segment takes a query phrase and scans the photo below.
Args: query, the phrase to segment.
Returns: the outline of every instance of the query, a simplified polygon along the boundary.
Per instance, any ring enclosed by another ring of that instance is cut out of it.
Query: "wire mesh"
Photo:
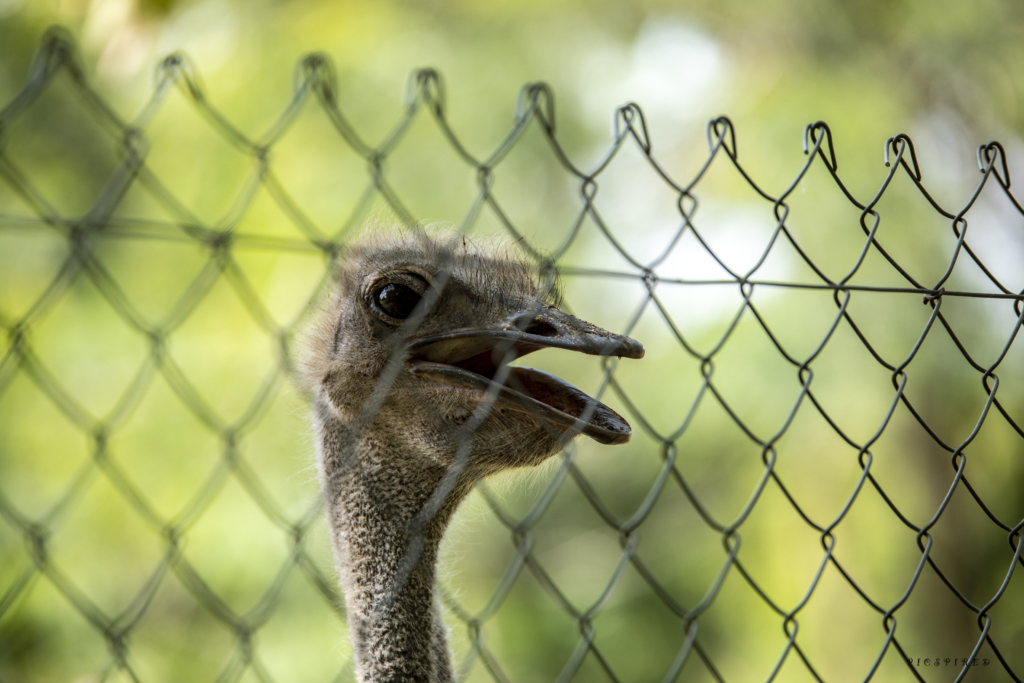
[[[719,664],[723,650],[708,647],[699,627],[729,579],[745,583],[770,612],[784,635],[770,668],[757,676],[769,680],[799,675],[810,680],[828,680],[798,637],[801,618],[825,575],[838,576],[877,616],[881,645],[852,679],[871,680],[885,663],[896,661],[908,680],[936,680],[920,661],[945,661],[943,674],[958,680],[1020,680],[1020,604],[1006,608],[1002,633],[992,611],[1007,600],[1021,556],[1021,522],[997,513],[968,478],[968,451],[984,424],[1000,417],[1012,430],[1001,448],[1019,460],[1024,433],[1013,397],[1002,400],[1022,374],[1011,352],[1024,318],[1024,294],[1004,284],[967,240],[967,214],[992,185],[1024,216],[1012,192],[1005,152],[998,141],[978,147],[979,183],[960,210],[945,209],[925,188],[911,138],[900,134],[885,142],[886,177],[872,198],[860,201],[839,177],[830,128],[820,120],[803,130],[806,161],[787,188],[776,196],[762,188],[738,161],[736,135],[730,119],[719,117],[707,123],[707,156],[689,182],[679,181],[658,163],[640,106],[629,104],[616,111],[612,144],[588,171],[573,162],[556,137],[553,94],[542,82],[525,86],[520,93],[511,130],[487,157],[473,156],[449,123],[441,77],[429,68],[412,74],[400,122],[376,145],[366,142],[343,113],[329,59],[321,55],[306,56],[297,67],[294,95],[276,122],[259,139],[248,138],[210,104],[187,57],[173,54],[162,62],[153,94],[137,116],[126,122],[90,86],[70,40],[59,30],[46,35],[22,90],[0,112],[0,178],[30,211],[0,216],[0,232],[50,231],[66,241],[67,252],[54,276],[21,315],[0,319],[9,341],[0,366],[0,397],[23,375],[89,443],[90,455],[43,512],[29,513],[15,504],[10,481],[0,482],[0,512],[5,524],[23,537],[23,569],[3,575],[0,621],[17,611],[41,582],[47,584],[102,637],[107,652],[94,680],[147,680],[133,658],[133,636],[171,576],[232,635],[231,655],[220,665],[217,681],[280,680],[266,665],[256,636],[288,601],[287,586],[297,572],[340,618],[345,609],[334,579],[307,540],[323,519],[323,502],[310,499],[301,510],[287,509],[265,487],[240,446],[256,432],[271,403],[285,391],[305,392],[296,370],[297,340],[331,282],[332,265],[379,198],[408,226],[419,220],[390,182],[386,165],[414,122],[428,116],[475,180],[476,194],[457,228],[467,233],[486,213],[543,267],[556,266],[563,277],[638,282],[646,294],[620,332],[630,335],[645,312],[653,312],[699,369],[699,389],[669,432],[646,416],[635,393],[620,381],[619,362],[604,358],[598,394],[617,397],[634,427],[655,445],[659,468],[639,505],[623,517],[608,504],[569,450],[526,515],[513,514],[486,484],[477,490],[510,535],[515,551],[483,609],[471,612],[453,591],[442,590],[446,606],[466,625],[469,643],[459,667],[464,674],[477,665],[496,681],[512,680],[484,632],[521,577],[530,574],[580,631],[577,645],[564,662],[558,680],[572,680],[588,661],[609,680],[633,680],[633,674],[607,659],[595,623],[628,569],[638,573],[650,595],[670,611],[678,629],[672,659],[660,674],[663,680],[727,680]],[[61,211],[8,149],[8,130],[62,74],[83,108],[118,148],[117,165],[81,216]],[[98,416],[83,405],[34,349],[33,331],[83,278],[145,345],[144,359],[110,411]],[[100,478],[160,540],[160,558],[139,590],[116,612],[103,608],[50,555],[51,540]],[[126,426],[158,376],[204,429],[217,436],[219,454],[185,505],[168,515],[153,503],[111,452],[108,442]],[[257,335],[272,342],[277,356],[237,418],[228,420],[168,351],[168,344],[220,282],[226,282],[249,314]],[[147,163],[147,128],[175,88],[190,100],[213,131],[252,163],[231,204],[215,221],[201,219]],[[290,547],[260,599],[243,612],[233,607],[182,549],[198,523],[216,511],[214,503],[233,479]],[[365,163],[367,179],[350,215],[333,230],[325,230],[308,216],[274,173],[273,152],[305,107],[318,107],[328,116],[335,134]],[[580,608],[534,553],[538,524],[565,483],[571,480],[621,544],[621,554],[595,601]],[[502,163],[532,125],[540,129],[556,161],[577,186],[579,204],[563,241],[551,250],[538,249],[498,200],[493,186]],[[642,260],[607,224],[598,208],[598,182],[626,145],[634,145],[675,198],[680,223],[653,259]],[[680,464],[681,444],[705,403],[717,403],[760,456],[759,475],[731,522],[713,513]],[[797,380],[798,392],[780,427],[770,434],[753,426],[733,406],[716,379],[717,364],[742,319],[755,321]],[[860,474],[835,516],[824,519],[804,509],[781,475],[778,449],[800,410],[819,415],[854,455]],[[677,488],[722,546],[716,570],[698,600],[685,601],[644,558],[640,533],[666,488]],[[820,556],[800,598],[788,606],[765,587],[740,551],[743,532],[759,503],[774,489],[820,542]],[[718,257],[695,218],[699,185],[718,166],[733,168],[772,211],[774,228],[766,247],[749,269],[739,271]],[[814,390],[815,363],[840,328],[851,332],[892,381],[889,402],[873,434],[860,439],[843,428],[843,411],[829,410]],[[909,530],[915,561],[898,596],[883,599],[837,555],[836,530],[868,490],[885,501],[889,523]],[[806,253],[790,228],[792,199],[812,168],[823,169],[858,215],[863,237],[853,264],[841,278],[831,277]],[[965,439],[949,440],[908,395],[909,368],[927,338],[943,335],[957,347],[957,357],[981,383],[986,397]],[[206,262],[159,320],[139,307],[98,252],[101,244],[135,240],[198,245]],[[910,415],[948,459],[940,500],[920,522],[897,504],[893,489],[876,476],[874,448],[896,414]],[[901,173],[953,231],[955,246],[938,279],[923,281],[882,245],[880,202]],[[951,499],[965,492],[1008,546],[979,559],[972,569],[1000,577],[984,600],[972,599],[934,555],[935,529],[947,517]],[[281,324],[235,258],[242,249],[321,255],[323,267],[303,306]],[[908,600],[923,591],[949,593],[977,622],[965,653],[920,653],[906,647],[898,622]],[[793,354],[752,299],[767,289],[826,292],[834,301],[835,315],[811,353]],[[661,292],[674,285],[733,286],[743,299],[721,337],[703,352],[678,326]],[[898,358],[873,344],[850,303],[857,294],[919,298],[930,314],[908,353]],[[988,362],[975,358],[942,307],[951,300],[995,302],[1005,334]],[[661,269],[686,234],[729,275],[717,281],[666,277]],[[567,266],[563,261],[585,224],[594,226],[625,264],[622,270]],[[294,238],[246,234],[237,228],[262,190],[301,235]],[[806,281],[759,280],[758,271],[782,242],[791,246],[814,275]],[[132,188],[144,190],[170,218],[162,221],[124,218],[116,212]],[[955,266],[969,259],[985,275],[986,288],[951,288]],[[865,261],[880,257],[899,275],[897,281],[856,283]],[[338,681],[352,677],[350,664],[337,673]],[[940,580],[922,588],[925,575]]]

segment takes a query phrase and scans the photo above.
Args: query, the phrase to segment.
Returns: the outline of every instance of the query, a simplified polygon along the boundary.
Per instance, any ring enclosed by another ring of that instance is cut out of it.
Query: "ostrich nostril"
[[[528,313],[521,316],[515,321],[514,326],[525,333],[545,337],[553,337],[559,335],[559,330],[552,325],[536,318],[536,314],[532,313]]]
[[[540,321],[535,321],[524,330],[524,331],[529,334],[546,337],[553,337],[559,334],[558,330],[553,326],[547,323]]]

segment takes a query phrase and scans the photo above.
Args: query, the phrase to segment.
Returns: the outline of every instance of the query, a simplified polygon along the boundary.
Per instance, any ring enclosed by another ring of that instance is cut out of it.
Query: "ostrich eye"
[[[376,297],[378,305],[383,312],[394,318],[403,320],[409,317],[420,300],[422,295],[410,287],[396,283],[388,283],[378,291]]]

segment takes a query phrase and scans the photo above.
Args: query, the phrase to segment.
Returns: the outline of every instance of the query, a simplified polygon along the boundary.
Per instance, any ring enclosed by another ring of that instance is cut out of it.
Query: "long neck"
[[[396,452],[395,444],[366,435],[353,437],[341,423],[321,412],[319,465],[335,556],[345,597],[358,681],[365,683],[408,681],[443,683],[454,680],[440,607],[435,592],[435,567],[440,542],[449,520],[470,487],[461,484],[420,532],[411,526],[444,474],[442,466],[426,465]],[[411,541],[417,551],[409,552]]]

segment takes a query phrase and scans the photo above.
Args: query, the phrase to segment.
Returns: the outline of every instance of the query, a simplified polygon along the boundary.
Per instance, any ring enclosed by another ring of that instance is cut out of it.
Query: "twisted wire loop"
[[[699,365],[700,388],[676,429],[665,433],[640,409],[637,397],[618,379],[618,360],[603,358],[598,392],[619,399],[637,430],[656,443],[659,468],[642,502],[627,516],[616,514],[567,449],[534,507],[519,518],[484,483],[477,491],[509,533],[514,552],[484,608],[472,614],[442,585],[443,602],[466,627],[470,648],[459,666],[463,675],[478,664],[496,681],[512,681],[487,640],[485,627],[508,599],[518,579],[527,573],[579,628],[579,642],[565,662],[558,681],[571,681],[588,659],[612,681],[634,680],[604,655],[595,621],[628,571],[634,570],[678,623],[677,649],[663,679],[726,680],[699,627],[728,581],[741,581],[776,617],[784,637],[766,680],[781,680],[783,666],[795,666],[816,681],[826,680],[801,638],[801,615],[827,573],[840,578],[878,617],[881,636],[875,659],[853,678],[871,680],[887,658],[895,658],[908,680],[927,680],[899,627],[900,611],[915,592],[944,589],[978,619],[973,650],[958,662],[958,681],[969,677],[984,646],[1004,679],[1019,681],[1024,672],[1006,656],[1016,645],[997,629],[1007,612],[992,614],[1022,566],[1022,522],[1001,518],[970,481],[969,449],[987,419],[997,412],[1020,438],[1009,447],[1019,458],[1024,442],[1024,425],[998,392],[1006,375],[1019,381],[1022,369],[1003,365],[1024,321],[1024,292],[1011,290],[986,266],[968,240],[967,214],[985,188],[993,184],[1022,216],[1024,209],[1012,193],[1005,149],[996,141],[978,148],[979,183],[961,210],[946,209],[926,190],[912,140],[901,133],[883,145],[887,175],[874,198],[860,201],[840,178],[831,129],[820,120],[803,129],[805,162],[790,185],[777,196],[758,185],[739,162],[736,130],[725,116],[707,123],[707,157],[689,182],[678,181],[659,163],[642,108],[633,102],[615,111],[612,144],[588,171],[572,161],[556,136],[554,94],[544,82],[527,84],[516,101],[512,127],[491,154],[475,157],[450,125],[442,78],[429,68],[411,74],[402,115],[378,145],[367,142],[341,110],[337,77],[328,57],[314,53],[297,63],[292,99],[262,138],[249,139],[209,102],[192,62],[183,54],[170,55],[157,67],[154,92],[133,120],[124,120],[89,86],[70,38],[60,30],[49,31],[21,89],[0,111],[0,181],[28,207],[27,215],[0,215],[0,231],[50,230],[66,240],[69,251],[53,278],[22,314],[12,318],[0,309],[8,346],[0,362],[0,399],[21,372],[89,442],[91,455],[45,513],[32,515],[18,508],[0,480],[0,519],[23,536],[26,567],[0,586],[0,620],[40,582],[47,582],[104,639],[108,657],[96,680],[144,680],[132,661],[133,635],[161,587],[174,577],[200,606],[233,633],[233,649],[216,680],[237,681],[250,671],[261,681],[275,680],[261,655],[258,634],[287,600],[286,588],[299,574],[340,617],[345,609],[332,577],[307,542],[323,513],[318,499],[298,513],[285,509],[265,487],[244,448],[277,396],[286,391],[304,392],[295,363],[297,338],[331,283],[333,265],[345,251],[347,238],[379,199],[409,227],[418,222],[389,181],[387,162],[420,116],[434,122],[450,148],[475,178],[475,196],[457,228],[469,232],[486,211],[530,255],[549,284],[555,275],[636,280],[646,293],[620,332],[630,334],[648,310],[661,319],[678,346]],[[9,128],[63,74],[82,107],[118,147],[119,162],[88,210],[79,216],[66,215],[50,202],[7,150]],[[33,329],[84,278],[149,349],[131,381],[108,415],[95,416],[66,388],[33,346]],[[114,615],[104,610],[50,557],[50,541],[98,478],[103,478],[161,540],[161,556],[136,594]],[[218,438],[220,457],[182,509],[170,516],[161,513],[107,448],[159,376],[203,427]],[[222,280],[234,291],[260,333],[273,342],[277,357],[237,419],[226,420],[168,352],[167,345]],[[214,133],[251,161],[251,168],[228,210],[215,222],[201,220],[147,164],[147,130],[175,88],[191,102]],[[193,530],[231,480],[235,481],[288,543],[289,552],[259,600],[244,613],[233,608],[182,550]],[[271,153],[307,107],[320,107],[338,138],[366,164],[367,183],[351,214],[330,231],[311,219],[274,173]],[[537,247],[499,204],[494,192],[495,172],[532,123],[538,126],[554,158],[579,187],[579,208],[562,243],[547,251]],[[622,554],[595,601],[582,607],[574,603],[534,552],[539,524],[564,484],[571,480],[619,541]],[[719,520],[681,469],[681,441],[704,403],[718,404],[760,454],[760,474],[733,520]],[[675,197],[680,223],[662,252],[650,261],[639,260],[610,229],[597,206],[598,178],[630,143]],[[743,317],[752,317],[797,378],[798,394],[779,430],[766,436],[742,419],[715,380],[720,354]],[[817,519],[802,506],[779,472],[780,446],[799,410],[817,414],[857,455],[858,478],[833,519]],[[640,533],[667,487],[676,487],[723,548],[717,570],[699,600],[682,601],[646,559]],[[794,605],[772,597],[742,554],[744,527],[769,491],[780,494],[820,541],[821,555],[813,576]],[[731,168],[773,210],[774,232],[760,259],[744,273],[730,268],[696,229],[697,187],[715,164]],[[891,378],[893,393],[874,434],[862,441],[850,435],[816,393],[814,362],[841,328],[848,328]],[[982,382],[987,399],[965,440],[944,440],[907,394],[909,367],[928,336],[945,334]],[[874,594],[843,560],[836,530],[865,491],[874,491],[886,505],[892,522],[912,532],[918,560],[896,600]],[[859,214],[865,241],[852,267],[842,278],[832,279],[808,256],[789,226],[790,198],[816,162]],[[899,410],[911,416],[951,461],[944,495],[925,523],[915,523],[876,476],[874,447]],[[100,244],[127,240],[189,243],[204,250],[206,262],[160,320],[137,307],[97,251]],[[941,278],[932,283],[918,281],[883,245],[879,231],[882,198],[899,172],[909,179],[932,209],[949,222],[957,244]],[[994,561],[1004,579],[981,605],[971,600],[934,556],[935,530],[956,492],[966,492],[990,523],[1006,534],[1009,549]],[[302,307],[283,324],[273,315],[235,256],[240,249],[321,255],[324,271]],[[831,292],[836,314],[820,342],[805,359],[791,354],[755,304],[754,294],[770,287]],[[895,361],[873,346],[849,303],[861,291],[920,297],[930,314],[908,356]],[[743,302],[720,339],[704,353],[684,334],[659,291],[674,284],[723,284],[737,286]],[[1003,305],[1013,328],[988,365],[971,355],[942,309],[952,299],[973,302],[980,298]],[[630,267],[623,272],[566,266],[561,262],[586,223],[591,223]],[[672,279],[658,271],[687,233],[730,277],[715,281]],[[296,238],[247,234],[237,227],[262,189],[299,233]],[[757,273],[776,243],[788,243],[814,275],[813,281],[780,282],[757,279]],[[115,211],[133,187],[144,189],[170,218],[162,222],[122,218]],[[990,292],[957,290],[948,286],[956,262],[970,259],[991,283]],[[883,258],[902,278],[899,284],[853,284],[868,256]],[[338,681],[352,677],[348,666],[338,673]],[[921,587],[926,575],[941,586]]]

